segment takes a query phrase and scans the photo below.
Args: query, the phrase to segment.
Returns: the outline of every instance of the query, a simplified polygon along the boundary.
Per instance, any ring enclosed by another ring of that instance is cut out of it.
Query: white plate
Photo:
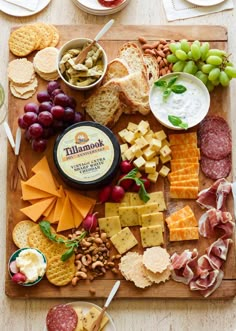
[[[40,0],[37,7],[35,11],[28,10],[19,6],[0,0],[0,11],[4,12],[6,14],[17,17],[23,17],[35,15],[37,13],[41,11],[49,4],[51,0]]]
[[[100,16],[113,14],[121,10],[128,5],[128,4],[130,0],[126,0],[124,1],[119,5],[115,7],[109,8],[102,6],[96,1],[98,0],[87,0],[89,1],[81,0],[72,0],[75,5],[80,9],[85,12],[93,15],[97,15]]]
[[[204,7],[216,5],[221,3],[225,1],[226,0],[186,0],[187,2],[200,6],[206,6]]]
[[[92,307],[94,307],[98,309],[100,312],[102,309],[102,308],[95,304],[89,302],[81,301],[78,301],[70,303],[67,304],[75,308],[80,308],[83,310],[83,314],[87,313]],[[105,314],[109,320],[109,321],[104,328],[103,331],[116,331],[116,328],[114,323],[110,315],[106,312],[105,313]],[[44,329],[44,331],[47,331],[47,328],[45,324]]]

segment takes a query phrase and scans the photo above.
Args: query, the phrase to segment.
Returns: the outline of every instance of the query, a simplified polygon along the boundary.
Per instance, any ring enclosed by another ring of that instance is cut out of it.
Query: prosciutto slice
[[[192,252],[188,250],[186,250],[179,255],[176,253],[173,254],[171,258],[172,268],[172,277],[175,281],[184,283],[185,284],[189,284],[191,280],[195,277],[195,274],[198,274],[197,269],[198,268],[197,264],[197,260],[198,254],[197,249],[194,249]]]

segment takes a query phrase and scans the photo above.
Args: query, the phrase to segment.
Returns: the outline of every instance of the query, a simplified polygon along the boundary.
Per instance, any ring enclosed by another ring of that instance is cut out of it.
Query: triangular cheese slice
[[[26,182],[22,181],[21,180],[22,198],[24,200],[29,200],[40,199],[44,198],[51,197],[51,194],[41,190],[35,188],[26,184]]]
[[[60,195],[54,183],[50,179],[49,181],[48,175],[44,172],[39,171],[26,182],[27,185],[48,193],[49,193],[52,195],[60,197]]]
[[[78,228],[82,222],[84,218],[83,217],[79,211],[75,208],[73,204],[71,204],[73,216],[76,229],[77,228]]]
[[[54,210],[57,198],[55,196],[54,199],[52,202],[45,211],[44,210],[43,216],[47,217],[51,212],[53,210]]]
[[[71,205],[68,196],[66,196],[63,207],[62,212],[57,229],[57,232],[63,231],[71,229],[75,227],[73,215]]]
[[[50,197],[52,198],[41,199],[43,200],[39,202],[27,207],[20,209],[20,211],[35,222],[42,216],[46,209],[47,209],[54,199],[54,197]]]
[[[52,207],[52,209],[48,216],[46,216],[42,219],[49,221],[52,225],[53,221],[53,217],[55,208],[55,204],[53,209]]]
[[[39,172],[43,172],[47,177],[49,182],[50,182],[57,187],[59,187],[58,183],[57,182],[51,172],[46,156],[44,156],[32,169],[32,173],[33,171],[36,175]]]
[[[80,194],[71,190],[66,190],[66,192],[69,197],[69,198],[73,205],[79,212],[83,217],[84,219],[86,216],[94,205],[95,205],[96,201],[94,199],[87,197],[83,196]]]
[[[54,211],[53,217],[51,221],[53,223],[59,222],[62,212],[65,200],[65,195],[64,190],[62,186],[60,186],[59,191],[60,197],[61,195],[60,199],[58,196],[56,204]]]

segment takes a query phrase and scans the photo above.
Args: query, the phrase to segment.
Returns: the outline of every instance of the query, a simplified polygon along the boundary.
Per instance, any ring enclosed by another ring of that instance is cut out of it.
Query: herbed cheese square
[[[119,207],[124,206],[125,206],[128,204],[124,202],[120,203],[117,203],[107,202],[105,204],[105,217],[118,216],[119,216]]]
[[[99,218],[98,221],[99,226],[100,230],[105,232],[106,233],[108,237],[112,237],[113,235],[117,233],[121,230],[121,226],[119,216],[113,216],[109,217]]]
[[[140,224],[139,221],[138,206],[125,206],[119,208],[119,215],[120,219],[121,227],[131,226],[135,226]]]
[[[83,318],[83,327],[85,331],[87,331],[91,330],[92,325],[94,322],[98,317],[100,313],[100,312],[96,307],[92,307],[85,315]],[[99,330],[102,330],[106,324],[107,324],[109,320],[107,316],[105,314],[104,317],[102,319],[101,325]]]
[[[161,212],[155,212],[157,213],[142,214],[141,217],[141,224],[139,224],[143,227],[147,227],[149,226],[160,225],[162,227],[162,231],[164,231],[164,226],[163,213]]]
[[[135,207],[137,208],[138,217],[139,221],[139,224],[141,224],[141,216],[144,214],[159,212],[160,211],[157,203],[149,203],[151,204],[145,203],[147,204]]]
[[[144,205],[144,201],[142,200],[141,199],[138,193],[130,193],[130,206],[133,206]]]
[[[157,204],[157,208],[158,210],[156,211],[162,211],[166,210],[166,206],[164,198],[164,195],[162,191],[156,191],[158,192],[153,192],[149,194],[150,198],[147,203],[148,205],[151,204]],[[148,212],[151,213],[151,211]]]
[[[142,245],[143,247],[147,247],[158,246],[164,243],[162,229],[161,225],[156,225],[154,226],[144,227],[140,228],[141,240]]]
[[[111,237],[110,239],[113,244],[119,253],[119,254],[123,254],[128,251],[139,243],[137,241],[136,239],[128,227],[126,227],[116,234]]]

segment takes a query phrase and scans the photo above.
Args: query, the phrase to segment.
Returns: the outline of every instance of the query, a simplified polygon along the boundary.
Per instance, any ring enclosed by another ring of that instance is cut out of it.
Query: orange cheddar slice
[[[178,186],[174,186],[170,185],[170,198],[177,199],[197,199],[198,195],[199,187],[193,187],[195,186],[190,187]]]
[[[186,150],[194,148],[197,148],[198,147],[197,144],[194,143],[192,144],[175,145],[172,145],[171,147],[171,151],[179,151]]]
[[[59,222],[62,211],[64,205],[65,199],[65,194],[64,190],[62,186],[61,185],[58,191],[59,191],[60,197],[57,198],[56,205],[55,205],[53,217],[50,219],[51,223],[55,223]]]
[[[51,182],[53,186],[59,187],[58,183],[57,182],[51,172],[46,156],[44,156],[32,169],[32,173],[33,171],[36,175],[39,172],[43,172],[47,177],[48,182]]]
[[[172,159],[180,159],[187,158],[198,157],[196,158],[200,159],[200,149],[198,148],[192,148],[192,149],[176,151],[172,151]]]
[[[193,144],[197,145],[197,133],[195,132],[190,132],[192,133],[176,134],[169,134],[169,139],[170,145],[180,145]]]
[[[52,202],[45,211],[44,210],[43,216],[48,217],[51,213],[52,211],[55,207],[56,202],[57,198],[55,196],[54,199]]]
[[[20,209],[20,211],[26,215],[28,217],[35,222],[41,217],[47,208],[48,208],[55,198],[54,197],[50,197],[50,198],[43,199],[40,201],[34,204],[24,208]]]
[[[193,186],[199,186],[199,180],[198,178],[196,179],[183,180],[177,181],[172,181],[171,184],[173,186],[182,186],[186,187]]]
[[[168,179],[171,181],[173,177],[181,175],[190,175],[194,174],[195,175],[199,173],[199,164],[197,165],[194,164],[194,165],[189,166],[172,172],[168,174]]]
[[[184,219],[189,216],[194,216],[193,212],[189,205],[186,205],[185,207],[173,213],[168,217],[165,220],[168,225],[170,224],[168,223],[179,221],[180,219]]]
[[[46,173],[44,172],[39,171],[26,182],[25,182],[27,185],[39,190],[42,191],[49,193],[52,195],[60,197],[60,195],[53,181],[51,181]]]
[[[193,166],[195,169],[195,173],[198,173],[199,171],[199,163],[174,163],[176,164],[171,163],[171,171],[175,172],[176,171],[183,169],[185,169],[191,166]]]
[[[66,195],[62,211],[60,219],[58,224],[57,231],[58,232],[59,232],[71,229],[75,227],[74,219],[71,206],[70,200],[68,196]]]
[[[74,204],[71,204],[73,217],[74,219],[75,227],[78,228],[82,222],[84,218],[83,217],[79,211],[72,205]]]
[[[91,210],[95,204],[96,202],[95,200],[88,197],[83,196],[80,194],[74,191],[70,190],[66,190],[66,194],[67,194],[70,200],[73,205],[83,217],[84,219],[86,216]]]
[[[184,228],[176,228],[170,229],[169,236],[170,241],[174,241],[191,240],[195,240],[199,239],[199,235],[198,228],[196,227],[188,227]]]
[[[56,201],[55,200],[54,208],[52,208],[50,212],[46,217],[45,215],[43,219],[49,221],[51,223],[53,223],[54,210],[55,210]]]
[[[22,181],[21,181],[22,199],[25,200],[32,200],[36,199],[37,200],[39,199],[51,197],[51,194],[41,190],[35,188],[26,184],[26,182]]]
[[[196,163],[200,160],[199,159],[198,157],[189,157],[191,158],[176,159],[172,159],[171,162],[172,163]]]
[[[180,228],[193,227],[198,226],[197,220],[196,219],[194,215],[190,215],[177,221],[173,221],[168,224],[168,228],[171,229],[176,228]]]
[[[179,174],[181,175],[176,175],[169,178],[170,183],[177,181],[188,180],[194,179],[198,179],[198,174],[191,174],[183,175]]]

